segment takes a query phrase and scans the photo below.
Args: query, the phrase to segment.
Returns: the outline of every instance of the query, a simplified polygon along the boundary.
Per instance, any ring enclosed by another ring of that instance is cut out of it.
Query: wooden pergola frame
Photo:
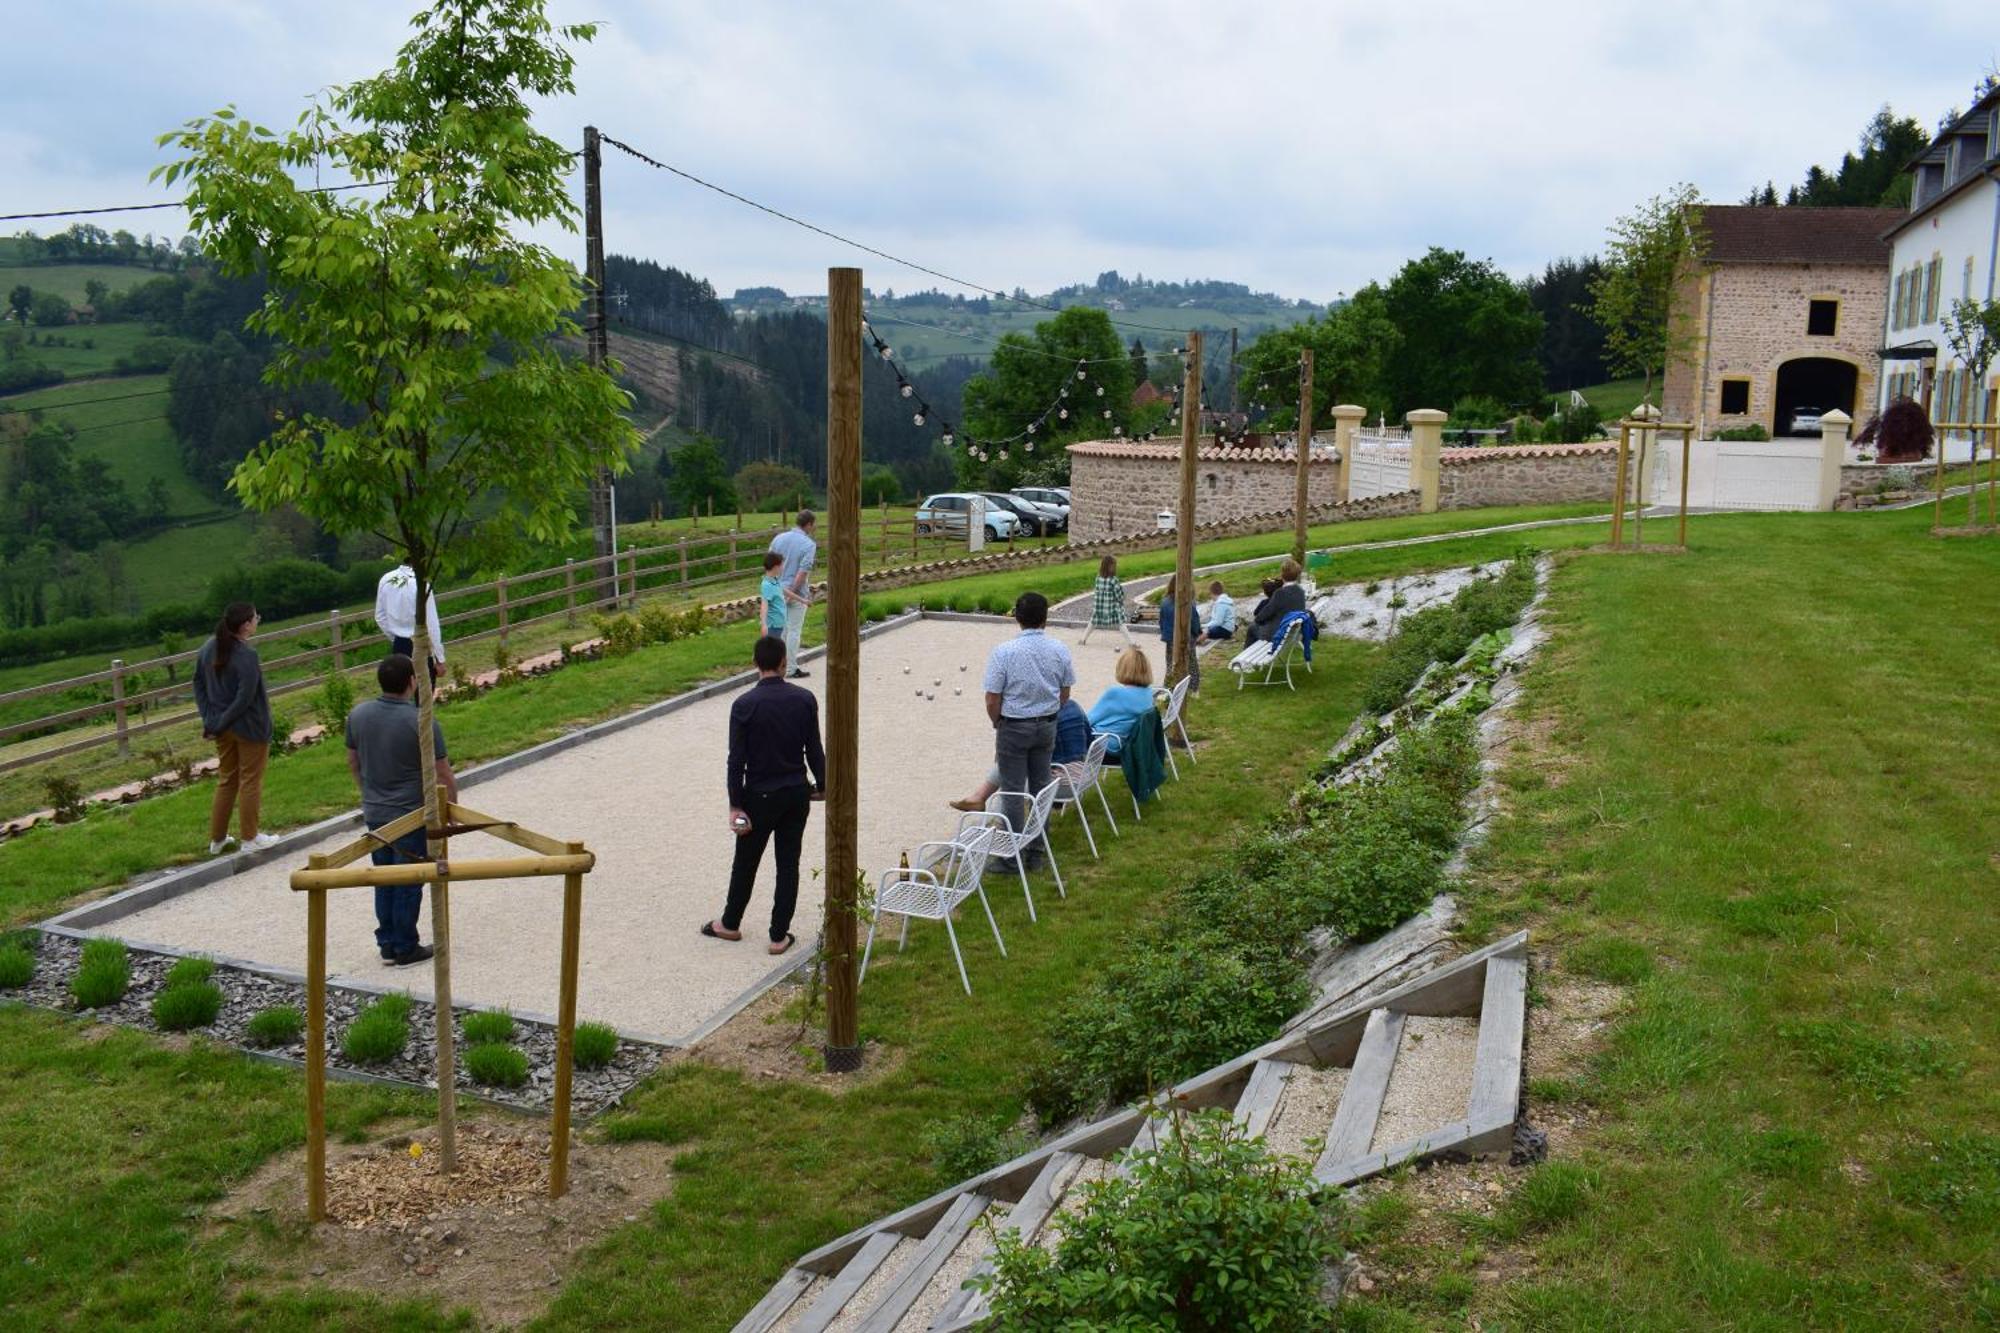
[[[441,840],[455,834],[486,832],[531,854],[505,858],[456,862],[445,858],[384,866],[353,864],[381,847],[426,826],[421,808],[369,832],[333,853],[311,855],[307,868],[291,873],[290,888],[308,895],[308,941],[306,1049],[308,1217],[314,1224],[326,1217],[325,1107],[327,891],[349,888],[420,885],[485,880],[559,876],[564,878],[562,941],[549,1193],[553,1199],[566,1193],[571,1103],[572,1051],[579,964],[579,942],[583,876],[594,867],[595,856],[582,843],[560,841],[456,803],[445,804],[446,828],[436,833]]]

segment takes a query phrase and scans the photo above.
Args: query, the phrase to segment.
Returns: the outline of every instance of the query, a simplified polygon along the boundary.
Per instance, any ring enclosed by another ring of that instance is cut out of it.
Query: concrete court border
[[[104,932],[100,928],[269,862],[291,855],[331,834],[362,827],[361,814],[357,808],[286,833],[270,848],[213,858],[163,875],[50,917],[35,928],[52,935],[82,940]],[[690,690],[483,763],[460,776],[461,791],[561,752],[740,689],[756,680],[755,670],[725,676]],[[703,1040],[795,970],[811,962],[812,953],[782,960],[689,1033],[676,1036],[620,1029],[622,1038],[662,1047],[685,1048]],[[218,965],[290,984],[304,985],[304,973],[256,961],[203,952]],[[860,629],[863,641],[922,620],[993,620],[999,618],[941,612],[910,611]],[[120,936],[129,946],[165,956],[188,956],[195,951]],[[366,981],[340,982],[336,988],[365,994],[400,992],[401,987]],[[516,1018],[554,1027],[556,1016],[516,1009]],[[801,652],[800,662],[824,657],[824,645]],[[477,1005],[455,1004],[454,1009],[467,1010]]]

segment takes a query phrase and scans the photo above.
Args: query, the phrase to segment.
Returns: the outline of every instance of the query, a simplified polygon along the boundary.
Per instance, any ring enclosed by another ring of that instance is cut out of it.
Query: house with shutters
[[[1954,299],[1989,300],[1996,298],[1996,265],[2000,265],[2000,87],[1995,87],[1964,114],[1952,120],[1910,164],[1911,205],[1886,233],[1891,252],[1883,343],[1885,371],[1876,406],[1906,395],[1926,404],[1934,421],[1990,421],[2000,417],[2000,394],[1992,383],[1975,383],[1950,348],[1942,323]]]
[[[1671,321],[1684,334],[1666,368],[1661,405],[1668,420],[1695,421],[1705,436],[1724,429],[1759,426],[1772,435],[1817,434],[1819,413],[1836,409],[1858,419],[1876,399],[1881,368],[1880,349],[1891,249],[1883,234],[1904,218],[1901,209],[1708,205],[1701,208],[1702,260],[1685,274],[1676,291]]]

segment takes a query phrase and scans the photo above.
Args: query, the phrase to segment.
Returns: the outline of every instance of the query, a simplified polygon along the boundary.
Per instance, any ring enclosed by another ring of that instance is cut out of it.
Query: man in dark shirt
[[[704,923],[700,933],[716,939],[741,940],[740,928],[767,842],[776,837],[776,882],[769,934],[769,953],[784,954],[796,940],[789,930],[797,899],[800,854],[811,802],[823,796],[825,760],[820,737],[816,696],[784,679],[787,662],[784,640],[766,635],[757,640],[752,653],[760,679],[731,704],[726,775],[731,830],[738,838],[725,908],[721,919]]]
[[[344,724],[349,767],[361,793],[364,821],[371,831],[424,806],[424,798],[414,664],[406,654],[391,654],[378,665],[377,678],[381,696],[355,705]],[[419,942],[418,924],[422,895],[422,885],[378,887],[375,892],[378,946],[385,963],[402,967],[431,958],[433,951]],[[420,827],[371,853],[375,865],[409,864],[428,860],[425,831]],[[457,801],[457,789],[441,728],[433,718],[434,765],[443,801]]]
[[[1255,610],[1251,630],[1247,638],[1250,643],[1271,638],[1278,623],[1286,614],[1307,610],[1304,591],[1299,582],[1303,570],[1294,560],[1286,559],[1280,570],[1281,585],[1275,592],[1265,597]]]

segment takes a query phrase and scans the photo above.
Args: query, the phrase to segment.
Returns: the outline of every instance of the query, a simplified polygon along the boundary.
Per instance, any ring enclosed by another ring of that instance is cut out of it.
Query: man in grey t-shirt
[[[399,652],[383,659],[376,672],[382,696],[356,704],[347,717],[345,732],[349,768],[361,792],[363,819],[371,831],[424,806],[423,779],[413,661]],[[421,907],[422,885],[376,888],[377,941],[383,960],[395,967],[430,959],[434,951],[419,943],[417,924]],[[376,866],[428,861],[425,832],[420,827],[375,850],[371,857]],[[445,800],[456,801],[458,793],[441,727],[432,719],[436,774]]]

